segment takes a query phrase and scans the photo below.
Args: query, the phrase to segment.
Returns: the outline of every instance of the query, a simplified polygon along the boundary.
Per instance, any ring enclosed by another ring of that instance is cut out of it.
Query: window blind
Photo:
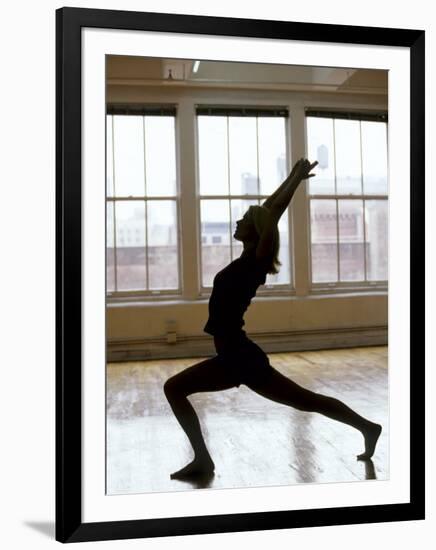
[[[305,113],[307,117],[313,117],[328,118],[339,119],[358,120],[367,121],[388,122],[388,116],[387,112],[344,111],[333,111],[310,109],[306,109]]]
[[[289,115],[287,108],[274,106],[275,107],[262,106],[258,107],[218,106],[196,106],[196,114],[199,116],[203,115],[210,116],[224,116],[253,117],[257,116],[268,117],[288,117]]]

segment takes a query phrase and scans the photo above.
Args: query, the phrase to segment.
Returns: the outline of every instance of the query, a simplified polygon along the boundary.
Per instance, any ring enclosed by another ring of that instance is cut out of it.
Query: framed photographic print
[[[56,539],[63,542],[134,538],[424,519],[424,31],[72,8],[57,10],[57,240]]]

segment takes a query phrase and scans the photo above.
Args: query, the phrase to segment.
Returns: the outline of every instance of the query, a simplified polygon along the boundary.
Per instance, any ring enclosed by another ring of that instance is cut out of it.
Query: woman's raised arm
[[[256,250],[256,258],[267,258],[271,254],[274,232],[277,227],[279,219],[288,206],[300,182],[313,176],[316,174],[310,174],[311,170],[318,164],[317,160],[313,163],[306,159],[300,159],[294,166],[290,174],[277,190],[261,205],[268,210],[268,217],[261,234]]]
[[[299,184],[303,180],[314,176],[316,174],[310,174],[311,170],[318,164],[317,160],[313,163],[306,159],[301,159],[296,162],[290,174],[271,196],[266,199],[262,206],[266,207],[269,211],[276,210],[281,211],[279,217],[281,216],[288,205]]]

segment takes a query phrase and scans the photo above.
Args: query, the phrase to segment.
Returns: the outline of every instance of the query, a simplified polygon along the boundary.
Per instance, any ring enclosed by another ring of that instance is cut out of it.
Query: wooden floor
[[[192,395],[190,399],[198,413],[208,447],[216,465],[215,476],[209,480],[190,482],[169,479],[169,474],[183,466],[193,458],[189,442],[173,415],[162,390],[163,384],[168,377],[197,362],[199,358],[107,364],[107,494],[117,494],[180,491],[196,488],[237,488],[312,483],[341,482],[388,479],[388,375],[386,346],[324,351],[268,354],[273,366],[305,387],[340,399],[360,414],[384,426],[373,460],[368,463],[357,461],[355,455],[363,450],[363,438],[357,430],[314,413],[304,413],[262,398],[243,385],[229,390]]]

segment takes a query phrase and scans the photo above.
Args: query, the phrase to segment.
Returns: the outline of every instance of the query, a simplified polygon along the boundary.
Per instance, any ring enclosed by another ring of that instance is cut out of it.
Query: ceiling
[[[386,95],[388,82],[387,70],[363,69],[264,64],[251,63],[201,60],[196,71],[194,71],[195,60],[152,58],[125,56],[108,56],[107,75],[109,85],[142,86],[170,86],[228,88],[242,88],[263,89],[360,93]]]

